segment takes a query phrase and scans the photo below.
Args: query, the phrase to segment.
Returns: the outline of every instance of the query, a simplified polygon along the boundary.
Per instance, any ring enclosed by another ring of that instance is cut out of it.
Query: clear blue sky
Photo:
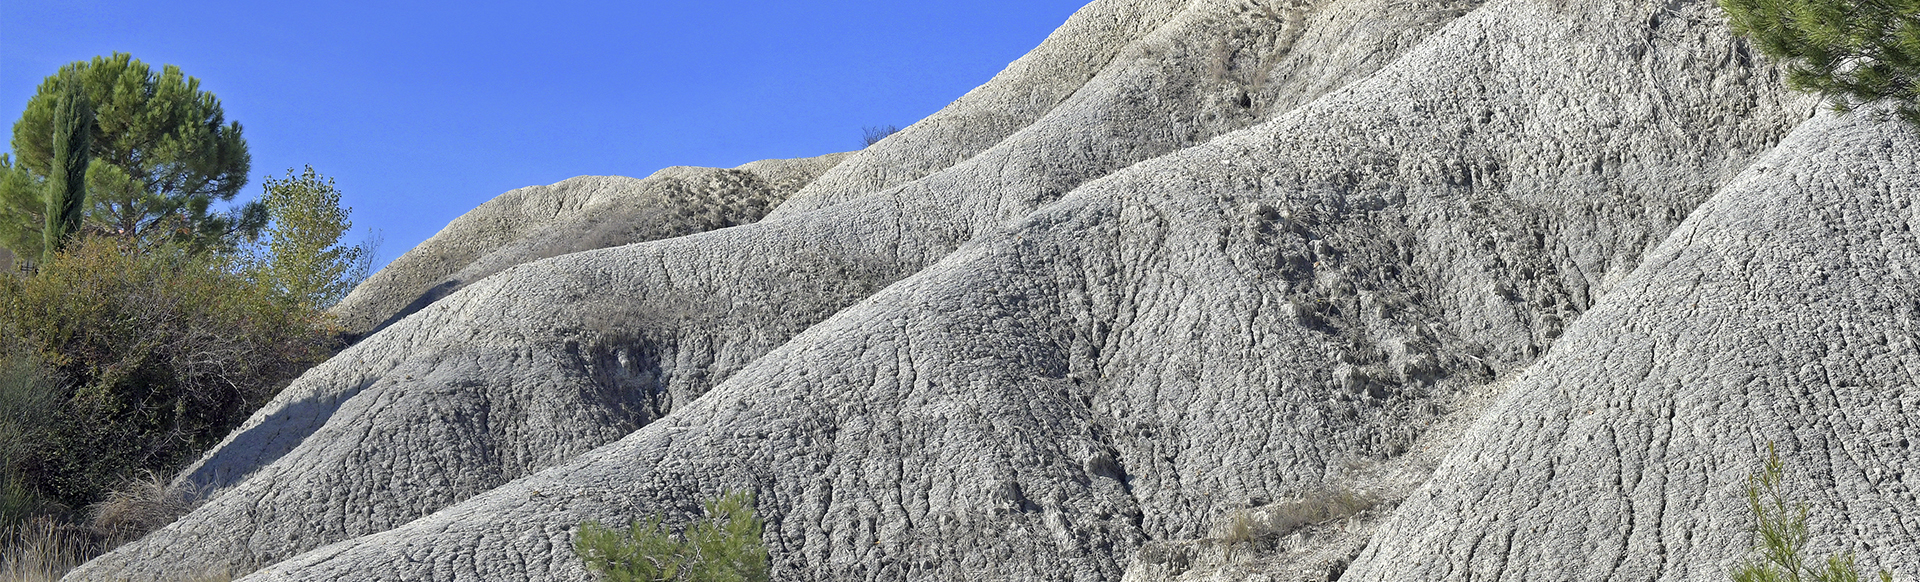
[[[153,65],[176,64],[222,100],[228,120],[243,124],[254,167],[244,197],[258,197],[262,177],[307,165],[335,179],[359,231],[378,229],[386,238],[378,259],[383,264],[430,236],[450,220],[502,191],[584,175],[644,176],[672,164],[729,167],[760,159],[810,156],[859,148],[863,125],[910,125],[968,91],[1038,44],[1087,0],[900,0],[551,2],[261,1],[8,0],[0,3],[0,115],[9,130],[42,80],[66,63],[119,51]]]

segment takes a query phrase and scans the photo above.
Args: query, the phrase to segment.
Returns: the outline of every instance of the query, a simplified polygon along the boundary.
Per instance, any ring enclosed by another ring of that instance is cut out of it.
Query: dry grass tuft
[[[171,522],[196,507],[207,492],[200,488],[171,486],[157,474],[149,473],[143,478],[129,480],[108,495],[107,499],[90,507],[90,520],[85,523],[71,523],[51,513],[0,526],[0,582],[36,582],[57,580],[73,569],[123,543],[140,537]],[[224,571],[184,578],[196,582],[230,581],[233,577]]]
[[[97,554],[100,549],[91,531],[85,528],[64,524],[50,518],[40,518],[25,521],[15,526],[0,526],[0,582],[50,582],[56,580]]]
[[[145,477],[127,480],[120,488],[109,493],[106,499],[90,507],[91,526],[102,537],[117,541],[133,540],[168,524],[196,508],[205,496],[206,490],[191,486],[173,486],[156,473],[148,472]]]
[[[1378,501],[1372,497],[1343,488],[1330,488],[1312,492],[1296,500],[1261,507],[1236,510],[1216,529],[1216,540],[1229,547],[1283,536],[1305,526],[1325,524],[1360,513],[1372,508]]]
[[[40,517],[22,522],[15,526],[0,526],[0,582],[54,582],[88,561],[108,551],[121,541],[101,537],[100,533],[91,527],[66,523],[52,517]],[[231,582],[237,576],[230,568],[220,567],[175,578],[183,582]]]

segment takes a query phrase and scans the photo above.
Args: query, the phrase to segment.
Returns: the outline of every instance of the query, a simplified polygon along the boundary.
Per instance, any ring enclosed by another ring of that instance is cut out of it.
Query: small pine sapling
[[[1852,553],[1830,556],[1820,562],[1811,562],[1804,553],[1811,536],[1808,529],[1809,510],[1805,504],[1789,504],[1782,489],[1785,472],[1784,465],[1773,445],[1769,443],[1767,459],[1760,470],[1749,477],[1747,490],[1748,506],[1755,521],[1752,531],[1754,539],[1753,548],[1758,556],[1743,563],[1732,575],[1734,582],[1859,582],[1861,578]],[[1891,574],[1883,569],[1878,577],[1881,582],[1892,582]]]

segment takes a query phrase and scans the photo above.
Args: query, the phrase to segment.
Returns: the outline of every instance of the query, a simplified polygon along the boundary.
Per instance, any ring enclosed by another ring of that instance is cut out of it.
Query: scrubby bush
[[[1770,442],[1768,458],[1761,469],[1749,477],[1747,492],[1749,509],[1755,520],[1752,530],[1754,552],[1759,555],[1743,563],[1731,576],[1737,582],[1858,582],[1861,578],[1852,553],[1829,556],[1824,560],[1814,560],[1806,555],[1806,546],[1811,539],[1808,527],[1809,510],[1805,504],[1789,504],[1782,488],[1785,472],[1784,464]],[[1883,582],[1892,582],[1891,574],[1883,569],[1877,577]]]
[[[893,125],[887,125],[885,126],[870,126],[863,128],[863,141],[864,145],[869,146],[873,145],[891,135],[900,131],[898,127]]]
[[[36,413],[35,439],[15,441],[6,462],[19,484],[67,508],[80,509],[104,498],[110,488],[146,471],[169,472],[217,441],[293,377],[329,353],[329,329],[319,313],[277,300],[241,273],[231,257],[195,253],[176,243],[141,249],[126,241],[85,237],[30,274],[0,278],[0,355],[40,362],[46,377],[19,399],[32,405],[0,414],[22,415],[17,410],[45,410],[45,391],[52,392],[52,414]]]
[[[1825,95],[1839,111],[1874,102],[1890,102],[1909,123],[1920,125],[1920,0],[1719,0],[1735,32],[1750,37],[1763,52],[1786,63],[1789,87]]]
[[[705,518],[687,527],[681,536],[670,532],[659,515],[634,523],[625,531],[615,530],[595,522],[583,523],[576,537],[575,550],[591,569],[602,574],[609,582],[766,582],[769,578],[768,553],[761,540],[763,525],[754,512],[754,496],[749,492],[733,492],[705,502]]]

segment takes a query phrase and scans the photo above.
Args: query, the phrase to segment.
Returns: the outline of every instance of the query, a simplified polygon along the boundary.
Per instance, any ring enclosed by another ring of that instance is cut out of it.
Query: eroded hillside
[[[247,580],[586,580],[569,540],[579,524],[666,512],[680,520],[722,489],[757,490],[776,580],[1719,579],[1744,550],[1744,477],[1771,441],[1792,461],[1823,542],[1911,579],[1920,575],[1920,390],[1913,226],[1920,133],[1871,114],[1827,115],[1729,33],[1712,2],[1097,0],[1006,71],[936,114],[859,153],[722,170],[672,168],[646,180],[587,178],[508,193],[464,217],[360,288],[342,310],[372,335],[301,378],[181,478],[220,487],[212,500],[174,524],[77,570],[70,579],[161,578],[224,568],[255,572]],[[1367,498],[1366,507],[1245,548],[1220,543],[1232,516],[1267,515],[1335,492]],[[731,218],[658,235],[641,207]]]

